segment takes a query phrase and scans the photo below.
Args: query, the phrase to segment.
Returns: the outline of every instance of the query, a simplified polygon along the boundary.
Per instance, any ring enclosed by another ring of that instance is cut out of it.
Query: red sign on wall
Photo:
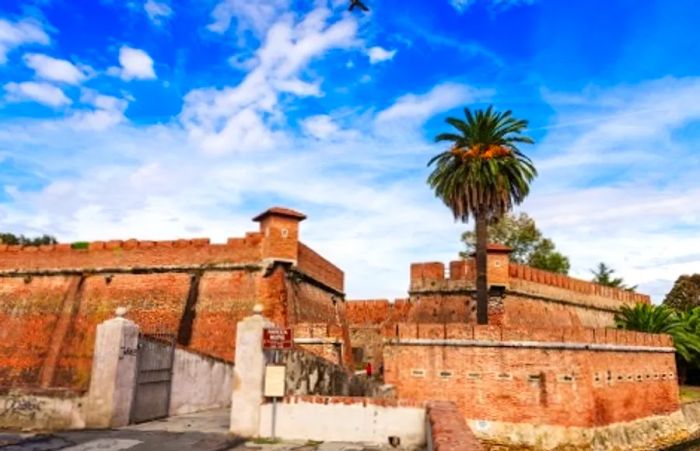
[[[288,328],[267,328],[263,330],[263,349],[289,349],[293,347],[292,331]]]

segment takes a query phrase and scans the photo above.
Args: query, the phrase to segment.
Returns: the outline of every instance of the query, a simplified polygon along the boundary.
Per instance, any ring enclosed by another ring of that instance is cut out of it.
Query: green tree
[[[605,286],[616,288],[618,288],[629,291],[636,291],[637,285],[629,287],[625,284],[623,278],[613,277],[615,270],[606,265],[605,263],[601,262],[596,268],[589,271],[594,275],[592,282]]]
[[[485,110],[476,110],[473,114],[468,107],[464,109],[465,120],[449,117],[445,121],[454,128],[454,132],[437,134],[435,142],[451,142],[450,148],[434,156],[427,165],[433,169],[427,181],[436,194],[452,212],[455,219],[466,223],[470,217],[475,220],[476,252],[477,323],[485,325],[488,321],[488,291],[486,275],[486,248],[488,240],[487,225],[500,218],[515,205],[520,204],[529,192],[529,187],[537,172],[530,159],[521,152],[517,146],[522,143],[531,144],[535,141],[522,133],[529,122],[512,117],[511,111],[497,112],[490,106]]]
[[[700,274],[694,274],[692,275],[681,275],[675,282],[672,288],[664,299],[663,304],[680,311],[687,311],[695,307],[700,306]]]
[[[32,246],[37,246],[49,244],[56,244],[57,242],[56,238],[52,236],[45,234],[37,237],[31,238],[27,237],[23,235],[17,235],[10,233],[0,233],[0,243],[5,244],[13,245]]]
[[[488,241],[508,246],[512,249],[510,260],[514,262],[549,271],[567,274],[570,268],[569,259],[557,251],[553,242],[549,239],[543,237],[541,231],[537,228],[534,220],[525,213],[521,213],[517,216],[508,213],[494,223],[488,225]],[[461,253],[464,258],[475,252],[476,238],[474,231],[467,231],[461,237],[466,246],[466,251]]]
[[[615,323],[618,328],[650,333],[665,333],[672,336],[677,353],[687,362],[697,363],[700,352],[700,308],[684,314],[680,314],[663,305],[640,304],[632,306],[623,306],[615,316]]]

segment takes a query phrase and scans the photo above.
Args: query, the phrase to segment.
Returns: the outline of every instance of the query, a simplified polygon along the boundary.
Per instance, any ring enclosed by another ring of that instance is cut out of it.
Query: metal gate
[[[168,416],[175,345],[175,335],[169,334],[140,334],[139,336],[136,383],[130,418],[130,423],[136,423],[163,418]]]

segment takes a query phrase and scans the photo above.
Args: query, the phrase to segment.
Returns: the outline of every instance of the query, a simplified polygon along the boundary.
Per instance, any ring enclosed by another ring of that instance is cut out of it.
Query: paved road
[[[153,450],[176,451],[221,451],[243,446],[243,440],[228,434],[229,409],[220,409],[140,424],[114,430],[76,431],[47,435],[41,435],[29,437],[21,436],[0,435],[0,451],[52,451],[56,450],[69,451],[149,451]]]
[[[221,451],[233,449],[242,445],[243,440],[221,434],[208,434],[193,432],[132,431],[128,430],[111,430],[107,431],[91,431],[69,432],[46,436],[38,436],[27,439],[22,439],[13,444],[0,446],[1,451],[52,451],[56,450],[69,451],[120,451],[124,450],[137,451],[165,450],[170,451]]]
[[[26,435],[0,434],[0,451],[163,451],[222,451],[226,450],[247,451],[379,451],[386,448],[372,447],[350,443],[325,443],[287,442],[270,444],[247,442],[228,433],[229,409],[222,409],[175,417],[131,426],[115,430],[76,431],[45,435]]]

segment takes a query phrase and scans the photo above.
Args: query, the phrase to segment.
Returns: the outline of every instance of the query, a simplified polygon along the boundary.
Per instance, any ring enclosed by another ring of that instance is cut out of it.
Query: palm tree
[[[689,312],[678,314],[674,310],[663,305],[639,304],[632,306],[623,306],[615,316],[615,323],[618,328],[650,333],[665,333],[672,336],[677,353],[687,362],[697,362],[700,351],[700,308],[693,309]]]
[[[499,219],[515,205],[520,204],[529,192],[529,184],[537,174],[531,160],[519,151],[517,145],[522,143],[533,144],[532,138],[521,134],[529,122],[513,118],[511,111],[499,113],[490,106],[485,110],[476,110],[473,114],[468,107],[464,111],[466,120],[450,117],[445,121],[456,129],[456,133],[441,133],[436,136],[435,142],[449,141],[451,145],[449,149],[433,157],[427,166],[435,166],[428,178],[428,183],[437,195],[451,210],[455,219],[466,223],[470,217],[475,219],[477,288],[477,324],[488,324],[488,293],[486,267],[488,233],[487,228],[488,224]]]

